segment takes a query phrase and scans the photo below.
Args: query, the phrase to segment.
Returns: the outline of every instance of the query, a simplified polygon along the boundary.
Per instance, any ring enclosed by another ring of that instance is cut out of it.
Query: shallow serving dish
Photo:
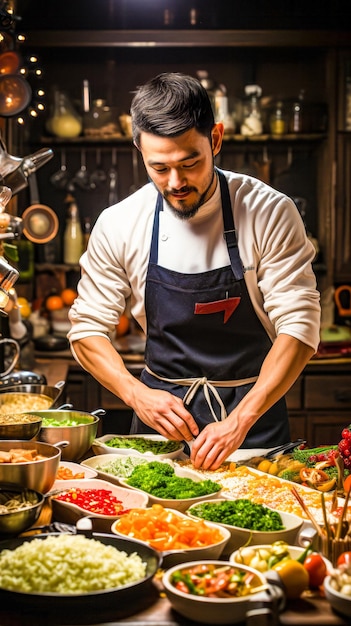
[[[191,560],[212,559],[219,559],[230,537],[230,533],[224,528],[210,522],[206,522],[206,526],[220,530],[222,537],[221,541],[218,542],[211,545],[200,547],[191,547],[180,550],[175,550],[159,551],[162,558],[162,569]],[[121,537],[125,537],[129,538],[129,536],[119,532],[120,520],[116,520],[112,525],[111,528],[112,533]],[[189,517],[179,511],[168,509],[172,514],[186,520]],[[143,542],[148,545],[148,542]]]
[[[140,455],[133,455],[132,450],[130,455],[116,453],[106,454],[102,454],[82,460],[80,466],[96,473],[99,477],[109,481],[115,484],[122,484],[119,482],[129,477],[133,467],[129,462],[130,459],[137,464],[148,462],[152,459],[143,457]],[[106,465],[112,464],[114,465],[119,464],[113,471],[105,471],[99,467]],[[167,458],[163,461],[167,462]]]
[[[303,525],[303,520],[295,515],[287,513],[281,511],[277,511],[280,515],[284,526],[284,530],[274,531],[256,531],[217,522],[222,526],[229,530],[231,536],[225,550],[228,554],[244,545],[253,545],[270,544],[277,541],[283,541],[289,544],[294,544],[297,538],[299,531]],[[201,505],[202,501],[192,504],[186,512],[191,517],[195,519],[199,519],[199,517],[193,514],[192,510]],[[221,502],[227,502],[227,499],[220,498],[211,500],[207,499],[205,503],[213,502],[215,505]]]
[[[256,620],[259,621],[259,612],[258,607],[262,607],[264,615],[270,606],[273,614],[279,611],[283,606],[284,602],[282,593],[278,588],[269,586],[263,574],[251,568],[241,565],[234,565],[238,570],[250,573],[253,577],[252,582],[259,590],[245,596],[229,598],[208,597],[186,593],[176,588],[171,581],[173,574],[178,571],[199,565],[213,564],[221,568],[230,563],[222,560],[207,560],[201,559],[172,567],[163,574],[162,581],[166,595],[172,606],[176,611],[188,619],[204,624],[227,624],[246,623],[246,615],[250,608],[257,610]]]
[[[59,465],[58,471],[60,468],[67,469],[72,476],[68,478],[64,479],[56,479],[52,488],[53,489],[64,489],[67,484],[68,480],[82,480],[95,478],[98,476],[98,472],[88,467],[83,467],[82,464],[62,460]],[[75,478],[75,476],[80,474],[84,474],[78,478]]]
[[[184,444],[181,442],[175,442],[179,444],[176,450],[166,453],[156,454],[151,451],[139,452],[137,449],[129,447],[123,448],[119,448],[108,445],[108,442],[117,437],[127,441],[133,439],[141,439],[147,444],[148,440],[151,443],[156,441],[163,442],[167,442],[168,440],[160,435],[150,434],[122,435],[114,434],[107,434],[92,441],[92,448],[95,454],[107,454],[109,453],[131,455],[140,455],[144,457],[150,457],[153,459],[161,460],[165,458],[171,459],[180,457],[184,449]]]
[[[84,479],[80,480],[68,480],[60,491],[72,489],[104,489],[110,491],[116,498],[122,502],[124,509],[139,508],[145,508],[148,504],[148,496],[143,492],[124,488],[100,479]],[[55,491],[53,491],[51,502],[54,520],[70,524],[75,524],[81,517],[89,517],[93,519],[94,523],[94,530],[104,532],[110,532],[112,523],[118,518],[118,515],[112,516],[93,513],[75,504],[57,500]]]
[[[334,610],[343,615],[351,618],[351,597],[345,594],[338,591],[331,586],[331,577],[329,574],[324,580],[324,589],[325,595]]]
[[[150,504],[160,504],[164,507],[174,509],[183,512],[187,511],[192,505],[205,500],[215,499],[217,496],[220,497],[220,489],[218,492],[214,492],[205,496],[201,496],[183,499],[170,499],[157,497],[149,493],[148,494]],[[180,477],[186,477],[198,482],[204,480],[200,474],[192,470],[176,466],[174,469],[175,474]],[[119,484],[126,488],[135,490],[146,494],[146,492],[138,488],[132,486],[128,484],[127,479],[120,479]]]

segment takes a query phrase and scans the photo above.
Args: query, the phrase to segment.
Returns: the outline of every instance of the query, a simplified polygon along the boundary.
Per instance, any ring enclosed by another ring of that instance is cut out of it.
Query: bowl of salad
[[[92,443],[92,447],[94,454],[106,454],[110,453],[132,455],[139,455],[146,458],[155,457],[159,460],[165,458],[172,459],[180,456],[184,449],[184,444],[179,441],[168,440],[167,438],[155,434],[121,435],[107,434],[95,439]]]
[[[228,530],[215,524],[201,520],[192,520],[182,512],[170,508],[166,508],[159,504],[153,504],[152,506],[142,509],[132,509],[113,523],[111,527],[112,533],[122,537],[132,538],[146,543],[160,553],[162,557],[162,569],[190,560],[208,558],[220,558],[230,535]]]
[[[271,543],[279,541],[283,541],[289,544],[295,544],[298,533],[303,524],[303,519],[293,514],[275,510],[261,504],[254,503],[247,499],[230,500],[218,498],[213,500],[207,500],[192,504],[186,512],[189,516],[221,524],[230,531],[231,537],[226,547],[226,553],[230,553],[244,545],[258,545]]]
[[[202,624],[227,624],[246,623],[246,617],[250,608],[256,609],[256,620],[259,621],[259,606],[266,614],[268,606],[275,613],[282,609],[284,603],[283,594],[281,590],[268,584],[263,574],[252,568],[242,565],[235,565],[222,560],[198,560],[171,567],[163,573],[162,581],[165,593],[173,608],[186,618]]]
[[[40,441],[55,445],[57,443],[63,441],[69,441],[68,445],[62,450],[62,460],[71,461],[78,461],[88,452],[97,433],[99,422],[99,415],[106,413],[101,408],[91,413],[75,410],[55,409],[57,410],[37,411],[31,413],[40,417],[42,421],[38,437]]]
[[[119,480],[121,486],[148,494],[149,504],[160,504],[163,506],[185,512],[189,507],[197,502],[209,499],[213,499],[220,496],[221,486],[216,482],[209,479],[205,479],[198,473],[192,470],[174,465],[169,462],[154,460],[148,461],[150,462],[137,465],[128,478]]]

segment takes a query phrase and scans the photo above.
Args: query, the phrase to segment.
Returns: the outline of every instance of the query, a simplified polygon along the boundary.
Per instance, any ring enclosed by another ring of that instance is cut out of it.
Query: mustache
[[[196,191],[198,190],[194,187],[185,186],[179,189],[164,190],[164,197],[166,197],[170,195],[182,193],[187,193],[192,191]]]

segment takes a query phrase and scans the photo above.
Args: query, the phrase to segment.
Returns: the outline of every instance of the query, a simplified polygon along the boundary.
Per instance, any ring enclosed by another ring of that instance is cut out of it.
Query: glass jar
[[[109,136],[118,134],[119,130],[117,119],[114,119],[113,109],[106,105],[106,101],[103,99],[97,99],[93,101],[91,109],[85,114],[83,119],[84,135],[89,136]]]
[[[63,91],[55,90],[53,95],[53,99],[50,116],[47,121],[46,128],[51,134],[61,138],[73,138],[79,136],[82,131],[82,120],[78,113],[75,109],[67,94]]]

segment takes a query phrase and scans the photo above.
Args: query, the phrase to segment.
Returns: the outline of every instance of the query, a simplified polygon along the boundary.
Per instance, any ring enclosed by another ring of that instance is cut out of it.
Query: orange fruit
[[[53,311],[61,309],[65,306],[61,297],[62,296],[56,295],[51,295],[46,299],[45,306],[48,311]]]
[[[124,314],[122,314],[119,319],[119,323],[116,326],[116,334],[119,338],[120,337],[124,335],[128,332],[130,326],[130,322],[128,316]]]
[[[64,288],[61,292],[60,296],[65,306],[72,306],[73,303],[78,294],[77,293],[74,289],[68,288]]]

